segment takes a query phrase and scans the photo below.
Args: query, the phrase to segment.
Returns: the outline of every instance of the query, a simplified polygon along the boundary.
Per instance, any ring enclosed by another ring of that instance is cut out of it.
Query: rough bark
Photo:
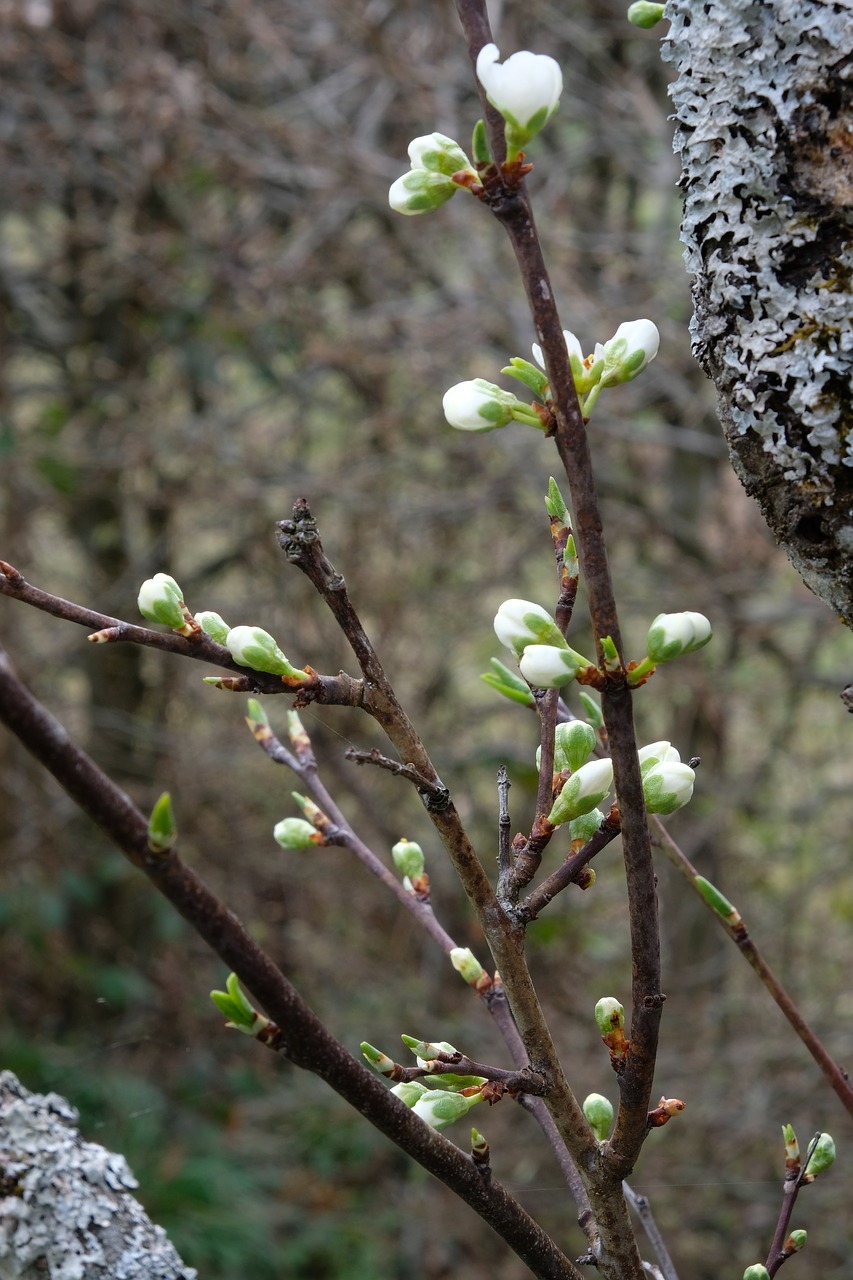
[[[848,0],[670,0],[665,13],[672,23],[663,56],[676,64],[678,75],[671,89],[677,125],[674,147],[681,152],[685,201],[682,231],[687,265],[694,278],[693,351],[717,387],[720,416],[736,471],[748,492],[758,500],[768,525],[809,587],[853,627],[853,328],[851,323],[853,240],[853,18]]]
[[[82,1140],[74,1127],[78,1118],[75,1109],[59,1094],[35,1095],[24,1089],[11,1071],[0,1072],[0,1277],[4,1280],[182,1280],[196,1280],[196,1270],[184,1266],[161,1227],[155,1226],[129,1191],[138,1185],[123,1157]]]

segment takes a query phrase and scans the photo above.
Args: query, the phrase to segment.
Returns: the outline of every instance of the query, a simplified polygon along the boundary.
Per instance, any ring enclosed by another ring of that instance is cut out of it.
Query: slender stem
[[[281,1051],[291,1062],[320,1076],[370,1122],[473,1208],[542,1280],[582,1280],[581,1273],[498,1182],[481,1178],[472,1161],[451,1143],[422,1122],[334,1038],[280,970],[249,936],[241,923],[175,853],[152,854],[147,844],[147,819],[83,751],[73,744],[64,729],[32,696],[16,678],[5,655],[0,650],[0,719],[139,870],[143,872],[240,980],[282,1031]]]
[[[744,957],[756,973],[789,1023],[803,1042],[847,1112],[853,1117],[853,1086],[847,1073],[831,1056],[821,1040],[805,1020],[795,1003],[765,960],[739,917],[739,923],[732,925],[712,907],[700,893],[696,885],[697,871],[657,817],[653,819],[655,842],[687,881],[729,936],[736,944]]]
[[[663,1280],[678,1280],[678,1275],[653,1215],[650,1203],[647,1197],[639,1194],[625,1181],[623,1185],[623,1190],[629,1204],[638,1215],[646,1235],[657,1257],[659,1265],[659,1272]]]

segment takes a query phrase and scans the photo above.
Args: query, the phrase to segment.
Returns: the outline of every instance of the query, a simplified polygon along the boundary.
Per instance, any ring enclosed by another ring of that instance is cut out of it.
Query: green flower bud
[[[195,620],[201,627],[204,633],[221,645],[225,645],[230,628],[223,618],[218,613],[210,611],[203,611],[195,615]]]
[[[827,1133],[821,1133],[809,1159],[803,1177],[803,1182],[811,1182],[822,1172],[828,1168],[834,1163],[836,1156],[836,1149],[832,1137]]]
[[[624,1028],[624,1007],[616,998],[608,997],[599,1000],[596,1004],[594,1014],[597,1025],[602,1035],[606,1035],[615,1030]]]
[[[770,1280],[769,1273],[764,1264],[754,1264],[746,1268],[743,1275],[743,1280]]]
[[[627,11],[627,19],[635,26],[645,29],[651,29],[662,20],[664,12],[664,3],[654,3],[650,0],[637,0],[631,4]]]
[[[393,846],[391,852],[394,863],[398,871],[412,880],[419,878],[424,873],[425,861],[423,851],[419,844],[401,837],[401,840]]]
[[[576,773],[586,763],[596,744],[596,732],[586,721],[575,720],[557,725],[555,735],[555,751],[554,768],[557,773],[567,768]]]
[[[143,582],[139,592],[137,602],[140,613],[147,619],[170,627],[174,630],[182,630],[186,625],[186,619],[183,608],[183,595],[180,587],[173,578],[163,573],[157,573],[150,579]]]
[[[613,783],[613,766],[609,759],[592,760],[571,775],[554,803],[548,819],[554,825],[561,825],[589,812],[600,804],[611,791]]]
[[[784,1252],[789,1255],[801,1251],[805,1246],[807,1242],[807,1231],[803,1229],[794,1229],[788,1236],[785,1242],[784,1248]]]
[[[449,957],[454,968],[468,984],[476,987],[481,981],[484,975],[483,967],[477,960],[472,951],[468,948],[456,947],[449,952]]]
[[[454,173],[471,169],[471,163],[459,144],[452,139],[437,132],[414,139],[409,145],[408,152],[412,169],[422,169],[451,177]]]
[[[396,212],[406,215],[417,215],[430,212],[440,207],[462,188],[451,179],[440,173],[417,168],[403,175],[394,182],[389,190],[389,205]]]
[[[273,833],[274,838],[281,847],[291,849],[305,849],[325,843],[322,834],[309,822],[300,818],[286,818],[275,825]]]
[[[260,672],[300,679],[305,682],[310,679],[306,672],[295,669],[290,663],[271,635],[259,627],[239,626],[229,631],[226,642],[232,657],[237,664]]]
[[[169,850],[177,840],[177,830],[172,810],[169,792],[164,792],[156,802],[151,812],[148,825],[148,847],[153,853],[162,854]]]
[[[433,1129],[441,1131],[463,1117],[477,1103],[483,1099],[480,1092],[470,1096],[435,1089],[425,1091],[411,1109]]]
[[[647,812],[666,815],[674,812],[688,803],[692,797],[695,778],[694,770],[687,765],[677,761],[659,763],[650,768],[644,773],[642,781]]]
[[[608,1099],[599,1093],[592,1093],[586,1097],[583,1103],[583,1112],[599,1143],[605,1141],[610,1131],[614,1117],[614,1108]]]
[[[572,842],[579,841],[585,844],[596,834],[604,820],[605,816],[600,809],[596,808],[588,813],[573,819],[569,825],[569,831]]]

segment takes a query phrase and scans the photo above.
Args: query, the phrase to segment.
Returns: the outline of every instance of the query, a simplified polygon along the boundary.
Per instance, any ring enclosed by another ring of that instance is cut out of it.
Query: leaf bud
[[[148,824],[148,847],[153,853],[160,854],[167,852],[175,844],[177,837],[177,830],[171,805],[170,792],[164,792],[158,799],[152,809]]]
[[[615,1030],[624,1028],[624,1007],[616,998],[608,997],[599,1000],[596,1004],[594,1014],[597,1025],[602,1035],[606,1035]]]
[[[834,1163],[836,1156],[836,1150],[834,1141],[828,1133],[821,1133],[808,1160],[802,1181],[809,1184],[822,1172],[827,1169]]]
[[[452,965],[466,983],[476,988],[480,987],[486,974],[482,966],[469,948],[455,947],[448,953]],[[491,986],[491,978],[486,985]]]
[[[808,1233],[803,1229],[795,1229],[788,1234],[782,1251],[789,1256],[802,1250],[806,1246]]]
[[[480,679],[508,699],[530,707],[535,706],[535,699],[526,681],[514,673],[496,658],[492,658],[490,661],[493,671],[481,675]]]
[[[282,848],[293,849],[305,849],[315,846],[324,844],[323,835],[310,822],[300,818],[291,817],[282,820],[274,826],[273,835],[275,840]]]

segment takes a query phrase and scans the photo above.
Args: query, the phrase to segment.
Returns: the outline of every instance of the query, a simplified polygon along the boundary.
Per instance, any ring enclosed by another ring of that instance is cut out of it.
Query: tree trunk
[[[736,471],[748,492],[757,499],[769,526],[808,586],[853,627],[853,284],[853,25],[850,4],[819,0],[670,0],[666,12],[672,27],[662,52],[679,70],[671,90],[677,123],[675,146],[681,153],[685,202],[682,230],[687,265],[694,278],[693,352],[717,387],[720,416]]]

